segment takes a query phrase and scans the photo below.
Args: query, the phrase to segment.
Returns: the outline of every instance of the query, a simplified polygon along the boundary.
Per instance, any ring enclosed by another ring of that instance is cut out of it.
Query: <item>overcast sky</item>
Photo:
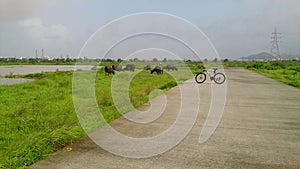
[[[41,50],[43,47],[45,55],[54,56],[78,56],[80,50],[89,37],[102,26],[117,18],[134,13],[143,12],[160,12],[167,13],[181,17],[191,22],[204,32],[213,44],[222,58],[238,58],[252,54],[270,51],[271,34],[276,26],[281,35],[280,49],[282,53],[291,54],[300,54],[300,0],[208,0],[204,1],[200,0],[189,1],[169,0],[141,0],[121,1],[111,0],[107,1],[93,0],[0,0],[0,56],[35,56],[35,49]]]

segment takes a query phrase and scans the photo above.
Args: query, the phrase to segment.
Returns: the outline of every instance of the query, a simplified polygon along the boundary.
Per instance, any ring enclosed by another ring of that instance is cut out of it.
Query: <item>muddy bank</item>
[[[61,71],[65,71],[79,69],[85,70],[89,70],[94,66],[88,65],[76,65],[78,66],[70,65],[11,65],[9,66],[0,66],[0,76],[4,77],[5,76],[11,74],[17,75],[18,74],[29,74],[34,73],[49,72],[53,72],[58,70]]]
[[[85,70],[89,70],[94,66],[88,65],[76,65],[78,66],[70,65],[11,65],[7,66],[0,66],[0,85],[10,85],[23,83],[30,82],[34,81],[34,79],[16,78],[3,78],[7,75],[21,75],[35,73],[47,72],[64,71],[74,70],[79,69]]]

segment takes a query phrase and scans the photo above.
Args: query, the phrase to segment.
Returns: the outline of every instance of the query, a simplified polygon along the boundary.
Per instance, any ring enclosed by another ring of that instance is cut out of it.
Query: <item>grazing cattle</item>
[[[104,68],[105,72],[106,73],[104,74],[110,76],[108,75],[113,74],[114,76],[115,72],[112,67],[108,66],[105,66]]]
[[[135,65],[133,64],[127,64],[125,68],[123,69],[125,70],[134,72],[135,70]]]
[[[151,74],[155,72],[158,74],[163,74],[163,68],[160,66],[156,66],[152,71],[151,69]]]
[[[172,65],[167,65],[163,68],[169,71],[170,70],[176,71],[175,70],[177,71],[178,70],[176,66]]]
[[[122,69],[123,71],[122,66],[118,65],[112,65],[112,69],[116,71],[122,71]]]
[[[150,65],[146,65],[144,68],[144,70],[151,70],[151,66]]]

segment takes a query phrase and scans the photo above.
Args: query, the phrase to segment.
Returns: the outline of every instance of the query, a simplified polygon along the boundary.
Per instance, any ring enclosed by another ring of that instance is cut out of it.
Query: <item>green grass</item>
[[[16,168],[25,166],[31,164],[48,154],[52,153],[59,148],[60,148],[70,143],[65,141],[67,138],[58,139],[60,134],[65,132],[70,141],[83,135],[83,133],[79,126],[72,110],[71,85],[72,72],[58,72],[56,73],[47,73],[41,74],[46,77],[31,83],[9,86],[0,86],[0,110],[1,114],[0,123],[1,127],[0,142],[1,153],[0,156],[2,168]]]
[[[0,168],[24,168],[64,147],[74,141],[86,135],[79,122],[76,115],[72,98],[72,85],[73,71],[66,72],[40,73],[25,75],[11,75],[11,77],[15,77],[36,78],[34,82],[9,86],[0,86]],[[100,110],[107,122],[109,122],[119,117],[133,108],[139,106],[165,91],[186,80],[193,77],[186,65],[181,62],[173,61],[162,64],[173,64],[180,68],[178,71],[165,71],[164,75],[149,74],[149,71],[123,72],[119,72],[114,76],[105,76],[103,70],[98,70],[95,83],[95,90],[96,100]],[[290,85],[300,88],[300,81],[299,62],[295,61],[289,62],[230,62],[224,63],[224,66],[240,66],[257,72],[278,80]],[[185,62],[194,74],[200,72],[203,65],[210,67],[219,66],[220,62],[205,63],[199,62]],[[132,106],[125,103],[121,108],[117,109],[111,95],[113,90],[117,93],[114,99],[121,100],[128,95]],[[115,87],[111,88],[112,81],[117,86],[121,86],[125,84],[133,76],[128,88]],[[136,65],[140,70],[150,62],[140,62]],[[99,127],[99,123],[91,126],[91,130]],[[152,62],[149,64],[153,67],[160,63]],[[87,71],[78,71],[84,74]],[[95,119],[86,119],[92,121]]]
[[[284,83],[288,85],[300,88],[300,62],[298,61],[278,61],[274,62],[251,62],[245,67],[248,69],[274,79]]]
[[[0,86],[0,168],[24,168],[66,146],[72,142],[86,135],[79,123],[75,112],[72,97],[72,83],[73,71],[65,72],[41,73],[35,74],[18,76],[18,77],[37,78],[34,82],[9,86]],[[129,95],[132,105],[136,107],[146,102],[152,98],[191,77],[183,68],[176,72],[165,72],[163,75],[151,74],[147,71],[141,71],[134,76],[129,86]],[[105,76],[103,70],[98,70],[96,78],[95,92],[98,105],[105,119],[109,122],[119,117],[123,113],[128,112],[132,107],[123,107],[120,113],[117,109],[113,102],[111,94],[111,83],[114,78],[119,78],[118,83],[123,84],[128,80],[127,76],[131,76],[133,73],[125,72],[119,72],[114,76]],[[156,88],[160,92],[153,92]],[[125,97],[121,94],[116,97]],[[172,77],[177,77],[178,82]],[[123,91],[116,91],[122,93],[126,93]],[[93,126],[94,129],[99,126]],[[86,71],[79,71],[84,73]]]
[[[291,86],[293,86],[299,88],[300,88],[300,72],[294,71],[295,70],[283,69],[270,70],[262,69],[249,69],[261,74],[279,81]]]

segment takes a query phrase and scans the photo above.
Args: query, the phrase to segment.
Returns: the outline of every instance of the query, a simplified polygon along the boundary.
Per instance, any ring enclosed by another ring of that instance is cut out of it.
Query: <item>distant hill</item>
[[[256,59],[264,59],[269,58],[272,56],[268,53],[266,52],[262,52],[258,54],[254,54],[244,57],[241,58],[244,59],[251,59],[249,60]]]
[[[271,58],[271,55],[269,53],[265,52],[261,52],[261,53],[249,55],[250,56],[242,57],[241,59],[255,60],[256,59],[266,59]],[[281,57],[284,58],[288,59],[289,58],[299,58],[300,55],[283,54],[282,55],[281,53]]]

